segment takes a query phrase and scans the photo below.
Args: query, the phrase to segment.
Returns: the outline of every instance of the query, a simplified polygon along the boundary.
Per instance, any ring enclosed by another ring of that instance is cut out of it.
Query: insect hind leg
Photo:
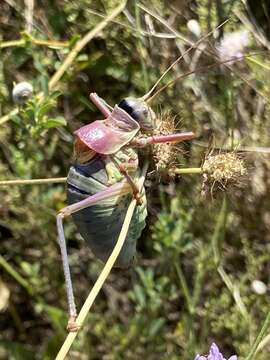
[[[64,215],[61,213],[59,213],[56,218],[57,227],[58,235],[58,240],[60,248],[64,274],[66,287],[68,305],[69,313],[69,319],[68,321],[67,330],[72,331],[77,331],[79,328],[75,321],[77,316],[76,306],[75,304],[73,288],[70,271],[68,259],[67,248],[66,243],[63,226],[63,221]]]
[[[77,314],[75,305],[73,289],[70,271],[68,259],[67,249],[63,226],[63,219],[68,216],[81,210],[97,203],[103,200],[116,196],[122,196],[130,193],[131,189],[129,184],[125,181],[112,185],[112,186],[105,190],[90,196],[83,200],[76,203],[63,208],[56,217],[57,220],[58,240],[60,247],[64,273],[66,288],[68,304],[69,314],[69,319],[67,327],[68,331],[78,331],[79,327],[76,322],[76,318]]]

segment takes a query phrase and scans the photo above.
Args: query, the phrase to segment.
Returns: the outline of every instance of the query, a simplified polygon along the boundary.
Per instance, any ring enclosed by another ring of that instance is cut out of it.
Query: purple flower
[[[213,342],[210,348],[209,355],[207,356],[197,355],[194,360],[226,360],[220,352],[218,346],[214,343]],[[227,359],[230,360],[237,360],[237,356],[235,355],[234,355]]]
[[[243,56],[244,50],[248,45],[249,41],[248,34],[249,33],[245,30],[241,31],[239,31],[228,33],[226,33],[221,41],[217,47],[219,57],[222,61],[226,61],[232,59],[232,61],[228,63],[231,64],[238,59],[239,59]]]

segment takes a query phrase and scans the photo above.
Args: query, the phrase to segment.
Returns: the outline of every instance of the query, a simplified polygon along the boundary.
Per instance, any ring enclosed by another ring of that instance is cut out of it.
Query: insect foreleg
[[[131,146],[139,147],[143,147],[148,145],[161,143],[174,142],[180,142],[193,139],[196,135],[192,132],[183,132],[183,133],[164,135],[157,135],[144,138],[136,138],[131,141]]]
[[[133,179],[129,172],[133,172],[134,174],[138,168],[138,161],[135,160],[131,161],[126,161],[119,163],[112,157],[111,158],[111,159],[117,168],[119,169],[120,173],[124,175],[127,181],[131,187],[133,192],[133,196],[136,200],[138,205],[142,205],[143,201],[140,194],[139,188],[135,181]]]
[[[78,211],[95,204],[102,200],[109,199],[107,198],[122,196],[131,192],[130,185],[125,181],[114,185],[105,190],[91,196],[77,203],[68,206],[60,210],[57,216],[57,221],[58,239],[61,252],[66,288],[68,305],[69,313],[69,319],[67,327],[68,331],[77,331],[78,327],[75,322],[77,314],[75,305],[73,289],[70,271],[66,244],[63,226],[63,219],[68,216]]]
[[[91,100],[96,106],[104,115],[106,117],[110,116],[111,112],[109,109],[109,105],[95,93],[90,93],[90,98]]]

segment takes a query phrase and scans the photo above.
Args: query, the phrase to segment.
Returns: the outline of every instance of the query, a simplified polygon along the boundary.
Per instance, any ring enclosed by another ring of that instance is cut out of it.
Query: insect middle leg
[[[111,157],[111,159],[122,175],[124,175],[127,181],[131,187],[133,192],[133,196],[136,200],[138,205],[142,205],[143,201],[140,194],[139,188],[135,181],[133,179],[129,172],[136,172],[136,171],[138,167],[138,161],[134,160],[128,161],[124,161],[120,163],[117,162],[114,158],[115,157]]]
[[[96,194],[92,195],[85,199],[77,203],[68,206],[60,210],[56,217],[57,221],[58,238],[61,254],[63,266],[66,287],[68,306],[69,314],[69,318],[67,328],[70,331],[78,331],[79,327],[76,323],[77,312],[75,303],[72,283],[68,259],[67,249],[66,244],[63,226],[63,219],[68,216],[87,207],[91,206],[97,203],[102,200],[112,197],[122,196],[127,194],[131,192],[130,186],[127,181],[123,181],[123,182],[113,185],[107,189]]]
[[[139,188],[135,181],[133,179],[128,172],[128,171],[132,171],[136,170],[138,166],[137,162],[125,162],[120,164],[119,165],[119,169],[121,173],[125,176],[133,191],[133,195],[136,200],[138,205],[142,205],[143,201],[140,194]]]

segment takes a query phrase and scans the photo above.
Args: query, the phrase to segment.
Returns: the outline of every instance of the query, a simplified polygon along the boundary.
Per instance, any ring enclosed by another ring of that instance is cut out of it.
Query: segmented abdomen
[[[128,194],[117,198],[115,197],[101,201],[97,204],[79,211],[72,215],[79,232],[88,244],[95,255],[105,262],[111,254],[121,230],[126,211],[132,198],[132,194]],[[78,202],[109,187],[107,174],[104,163],[100,157],[97,156],[85,165],[75,163],[70,169],[67,180],[67,196],[69,204]],[[136,242],[145,226],[145,219],[147,215],[146,202],[145,194],[143,189],[143,205],[136,207],[129,229],[127,237],[115,265],[117,267],[126,268],[131,265],[136,252]]]

